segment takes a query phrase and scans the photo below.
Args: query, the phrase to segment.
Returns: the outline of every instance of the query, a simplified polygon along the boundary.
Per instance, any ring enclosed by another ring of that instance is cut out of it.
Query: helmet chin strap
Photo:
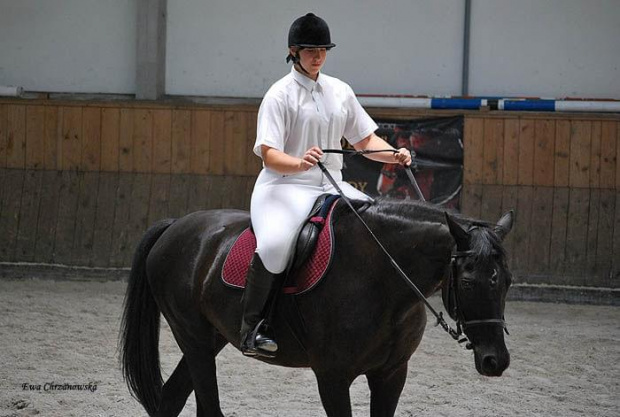
[[[310,75],[308,71],[301,65],[301,63],[299,55],[299,51],[300,50],[296,51],[295,55],[289,54],[286,59],[287,63],[291,61],[302,70],[305,74]]]

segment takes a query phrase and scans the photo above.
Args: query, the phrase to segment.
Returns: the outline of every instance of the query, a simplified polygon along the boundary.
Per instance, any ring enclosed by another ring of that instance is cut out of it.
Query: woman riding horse
[[[341,149],[340,141],[343,136],[357,150],[391,149],[390,145],[373,133],[378,127],[361,106],[349,85],[335,78],[321,73],[327,51],[336,46],[331,41],[329,28],[325,21],[311,12],[294,21],[289,31],[287,60],[294,63],[290,73],[272,85],[264,97],[258,113],[257,136],[253,150],[263,161],[263,169],[258,176],[251,198],[251,221],[258,242],[248,275],[243,301],[243,316],[241,330],[241,351],[248,356],[274,357],[278,346],[273,337],[266,334],[261,324],[271,298],[278,287],[276,277],[287,269],[291,259],[294,242],[304,221],[318,196],[326,193],[337,194],[316,164],[323,158],[322,162],[348,198],[368,201],[372,199],[342,180],[342,155],[323,156],[322,148]],[[405,147],[393,153],[367,155],[372,159],[386,163],[397,163],[407,166],[411,163],[411,155]]]

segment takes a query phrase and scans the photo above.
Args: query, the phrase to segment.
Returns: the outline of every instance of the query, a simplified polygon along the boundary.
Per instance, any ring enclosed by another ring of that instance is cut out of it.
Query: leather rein
[[[465,329],[473,327],[491,325],[496,326],[500,326],[507,332],[505,321],[501,319],[471,320],[465,320],[458,301],[458,292],[456,286],[456,259],[473,256],[472,251],[458,251],[451,255],[451,267],[448,279],[454,301],[454,307],[452,311],[455,315],[454,319],[456,323],[456,329],[452,328],[446,321],[443,316],[443,312],[437,312],[429,302],[428,300],[392,257],[347,198],[322,162],[319,161],[317,164],[323,173],[338,192],[341,197],[364,226],[380,249],[388,258],[391,264],[398,274],[423,302],[428,310],[434,315],[437,320],[435,326],[439,325],[455,340],[459,343],[467,342],[466,347],[471,350],[472,346],[464,332]],[[398,151],[394,149],[374,150],[360,150],[324,149],[322,153],[334,153],[346,155],[359,155],[383,152],[397,153]],[[426,201],[415,179],[410,166],[409,169],[404,168],[421,201]],[[450,310],[444,301],[444,306]],[[415,154],[411,156],[414,158]]]

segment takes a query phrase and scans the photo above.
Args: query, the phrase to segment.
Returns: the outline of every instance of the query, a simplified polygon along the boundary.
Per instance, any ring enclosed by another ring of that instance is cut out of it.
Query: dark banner
[[[460,192],[462,187],[463,167],[463,117],[457,117],[428,119],[411,121],[377,120],[379,128],[375,133],[396,148],[406,147],[416,154],[413,165],[414,175],[426,200],[446,207],[460,209]],[[407,198],[418,199],[415,190],[402,166],[394,164],[383,164],[369,160],[361,156],[345,157],[345,168],[343,172],[344,179],[360,190],[372,196],[384,195],[395,198]]]

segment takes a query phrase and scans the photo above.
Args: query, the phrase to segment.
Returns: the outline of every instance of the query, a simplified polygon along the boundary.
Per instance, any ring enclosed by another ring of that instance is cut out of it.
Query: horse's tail
[[[148,255],[155,243],[163,233],[175,220],[167,219],[154,224],[146,233],[140,242],[134,254],[130,276],[124,302],[124,309],[120,333],[120,360],[123,375],[131,393],[143,406],[150,416],[158,410],[163,382],[161,375],[159,356],[159,349],[160,311],[151,293],[146,274],[146,260]]]

